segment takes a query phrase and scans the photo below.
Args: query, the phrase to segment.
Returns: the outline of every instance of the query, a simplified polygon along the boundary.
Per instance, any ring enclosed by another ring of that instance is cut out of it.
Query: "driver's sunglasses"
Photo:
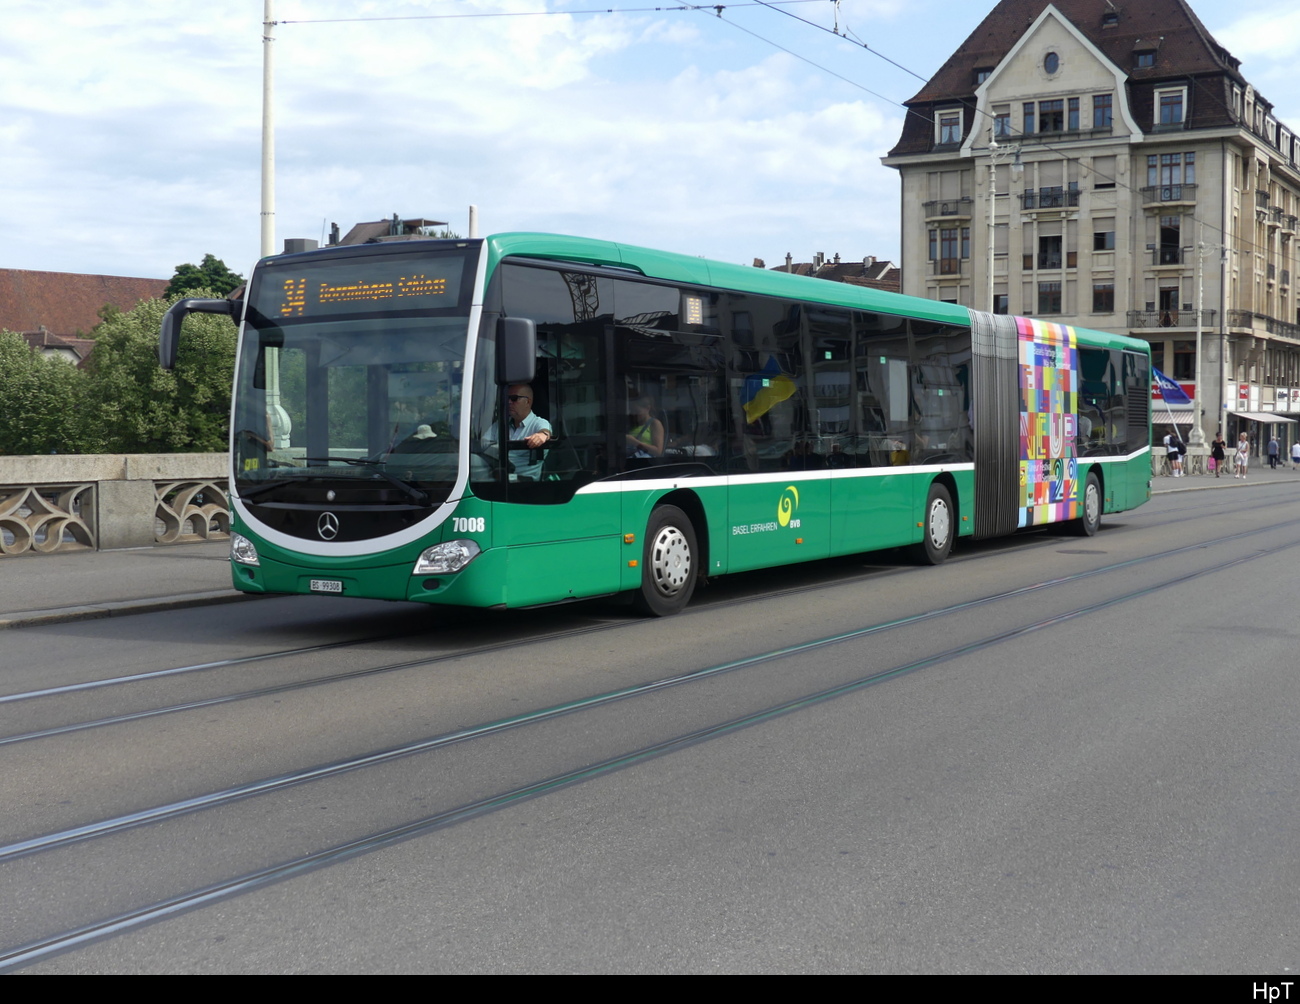
[[[509,402],[513,403],[521,400],[528,401],[532,399],[525,395],[508,395],[507,398]]]

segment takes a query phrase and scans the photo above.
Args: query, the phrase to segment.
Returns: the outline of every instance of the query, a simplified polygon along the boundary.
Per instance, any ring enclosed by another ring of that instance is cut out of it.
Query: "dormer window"
[[[974,83],[977,87],[990,77],[992,72],[992,68],[978,68],[974,70]]]
[[[1113,28],[1118,25],[1119,17],[1118,13],[1112,11],[1103,13],[1101,25],[1103,29],[1108,28]]]
[[[936,117],[937,137],[937,144],[942,145],[955,145],[961,143],[962,133],[962,119],[961,110],[940,111]]]
[[[1147,49],[1134,52],[1134,62],[1135,68],[1154,68],[1156,61],[1156,50],[1152,49]]]
[[[1163,90],[1157,91],[1156,98],[1157,112],[1156,125],[1159,130],[1170,130],[1183,128],[1185,120],[1186,87],[1181,87],[1176,89]]]

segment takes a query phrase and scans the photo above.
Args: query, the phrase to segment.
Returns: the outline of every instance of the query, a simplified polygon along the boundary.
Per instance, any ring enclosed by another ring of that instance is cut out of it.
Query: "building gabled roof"
[[[50,334],[64,338],[88,332],[100,322],[99,311],[110,304],[124,310],[132,310],[140,301],[163,296],[169,280],[130,277],[6,269],[0,269],[0,328],[21,332],[39,332],[43,328]]]
[[[1210,75],[1225,76],[1244,87],[1239,61],[1211,35],[1185,0],[1145,0],[1141,3],[1104,0],[1001,0],[926,84],[906,104],[912,112],[907,116],[902,136],[890,156],[927,152],[932,144],[931,106],[936,103],[962,103],[968,105],[968,120],[974,107],[977,70],[994,70],[1043,12],[1051,5],[1119,69],[1128,75],[1128,85]],[[1200,120],[1190,123],[1194,128],[1233,123],[1224,100],[1196,103],[1204,108]],[[1149,50],[1156,52],[1154,67],[1135,68],[1134,53]]]
[[[78,365],[84,362],[89,356],[95,345],[94,339],[56,335],[41,327],[38,331],[21,332],[22,336],[32,350],[44,355],[68,352],[75,356]]]

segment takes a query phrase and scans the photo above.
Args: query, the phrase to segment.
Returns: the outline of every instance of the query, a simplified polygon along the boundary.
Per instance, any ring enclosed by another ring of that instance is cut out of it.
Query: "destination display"
[[[337,265],[314,263],[307,267],[266,270],[258,297],[262,315],[269,319],[327,316],[392,311],[408,312],[413,310],[455,308],[460,293],[465,259],[457,254],[416,259],[403,257],[382,261],[354,261]]]

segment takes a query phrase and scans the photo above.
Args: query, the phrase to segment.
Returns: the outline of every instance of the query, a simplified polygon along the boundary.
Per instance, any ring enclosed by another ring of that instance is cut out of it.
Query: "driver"
[[[552,437],[552,428],[548,421],[534,413],[531,407],[534,397],[532,385],[524,384],[509,385],[507,393],[510,432],[509,437],[512,442],[519,442],[533,450],[550,441]],[[540,458],[534,459],[534,454],[512,449],[515,473],[520,479],[537,480],[543,463]],[[486,431],[483,438],[485,445],[495,443],[497,434],[495,425]]]

